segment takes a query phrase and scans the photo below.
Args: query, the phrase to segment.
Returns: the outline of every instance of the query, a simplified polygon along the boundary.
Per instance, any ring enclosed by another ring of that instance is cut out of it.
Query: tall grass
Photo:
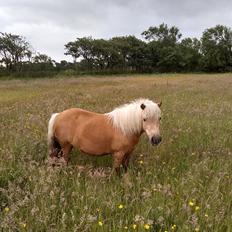
[[[5,231],[189,231],[232,231],[232,136],[232,77],[228,74],[222,75],[200,75],[144,76],[111,78],[65,78],[22,81],[18,80],[0,81],[0,230]],[[144,134],[134,152],[129,172],[121,178],[111,174],[111,157],[107,156],[99,158],[90,157],[77,151],[73,151],[71,161],[68,167],[50,167],[47,163],[47,148],[46,141],[47,123],[51,113],[58,112],[70,107],[79,107],[98,112],[106,112],[121,104],[140,97],[147,97],[154,100],[162,100],[162,133],[163,139],[162,144],[157,147],[152,147]]]

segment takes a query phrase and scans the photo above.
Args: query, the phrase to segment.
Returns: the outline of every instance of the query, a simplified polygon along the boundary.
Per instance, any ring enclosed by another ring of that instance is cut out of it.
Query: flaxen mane
[[[152,101],[148,99],[138,99],[128,104],[123,105],[116,108],[112,111],[106,114],[110,119],[114,126],[116,128],[120,129],[124,134],[128,135],[139,134],[142,130],[142,121],[145,116],[146,118],[153,117],[159,117],[160,113],[160,110],[157,104]],[[141,110],[141,104],[143,104],[146,106],[144,110]]]

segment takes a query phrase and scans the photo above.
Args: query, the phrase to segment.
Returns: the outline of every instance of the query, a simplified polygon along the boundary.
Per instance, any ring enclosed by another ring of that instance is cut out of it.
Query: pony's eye
[[[146,121],[146,119],[143,119],[143,121]]]
[[[159,117],[159,120],[161,120],[161,117]]]

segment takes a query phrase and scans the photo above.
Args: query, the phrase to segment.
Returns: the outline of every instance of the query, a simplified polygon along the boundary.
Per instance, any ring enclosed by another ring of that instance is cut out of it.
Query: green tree
[[[1,62],[5,65],[8,70],[13,71],[19,70],[21,67],[22,62],[26,60],[30,60],[30,59],[32,55],[32,50],[30,44],[27,42],[25,38],[19,35],[15,35],[8,33],[1,33],[0,31],[0,56]]]
[[[201,43],[198,39],[194,38],[184,38],[179,45],[180,52],[181,56],[181,59],[180,64],[183,71],[199,71],[200,69],[200,63],[202,55],[201,54]]]
[[[93,41],[92,37],[85,37],[81,38],[77,38],[75,41],[67,43],[65,46],[65,51],[66,49],[65,55],[70,55],[73,57],[74,63],[76,62],[78,58],[83,59],[84,59],[85,65],[86,65],[88,69],[92,68],[93,58]]]
[[[65,60],[61,60],[60,62],[55,62],[55,66],[57,70],[57,71],[61,71],[69,69],[72,70],[70,69],[75,69],[74,65],[76,65],[72,63]]]
[[[143,32],[142,31],[142,36],[146,39],[144,40],[153,41],[158,41],[169,45],[172,44],[176,44],[181,37],[182,35],[177,27],[173,26],[169,28],[168,25],[163,23],[164,24],[161,24],[157,27],[149,27],[149,29]]]
[[[144,49],[147,44],[133,36],[126,36],[124,37],[115,37],[109,40],[99,39],[93,39],[90,37],[78,38],[75,42],[70,42],[65,45],[66,51],[65,55],[70,55],[74,58],[74,62],[78,57],[80,60],[77,66],[82,70],[94,70],[101,71],[105,70],[110,71],[140,71],[144,67],[145,55]]]
[[[52,63],[52,61],[51,57],[47,56],[49,55],[37,53],[33,58],[32,56],[32,61],[35,63]]]
[[[147,63],[146,56],[146,48],[147,44],[144,41],[140,40],[134,36],[125,36],[121,37],[115,37],[111,39],[111,42],[117,53],[120,57],[121,63],[123,70],[132,71],[137,71],[139,72],[143,70],[145,71]]]
[[[182,35],[177,27],[173,26],[169,28],[167,25],[163,23],[157,27],[151,27],[147,30],[142,33],[142,35],[148,42],[149,51],[148,55],[150,62],[152,71],[160,71],[164,72],[179,71],[181,67],[180,63],[181,59],[181,55],[178,46],[179,41]]]
[[[202,51],[203,55],[202,62],[203,68],[207,71],[231,71],[232,69],[232,33],[231,28],[222,25],[218,25],[214,27],[207,29],[204,31],[201,39],[202,45]]]
[[[94,39],[92,43],[92,49],[93,65],[95,70],[100,70],[113,69],[115,65],[115,62],[113,62],[115,58],[116,54],[116,51],[114,51],[112,45],[108,40],[100,39]]]

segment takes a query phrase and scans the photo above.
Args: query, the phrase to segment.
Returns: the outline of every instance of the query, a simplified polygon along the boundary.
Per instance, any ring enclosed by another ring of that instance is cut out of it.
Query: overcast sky
[[[204,29],[220,24],[232,27],[232,1],[228,0],[0,0],[0,31],[18,34],[25,36],[32,45],[35,50],[48,55],[58,61],[62,59],[69,59],[64,54],[64,44],[75,39],[76,37],[91,36],[95,38],[109,38],[115,36],[129,35],[134,35],[141,39],[140,34],[150,26],[156,26],[164,22],[168,24],[177,26],[181,31],[184,37],[200,37]]]

